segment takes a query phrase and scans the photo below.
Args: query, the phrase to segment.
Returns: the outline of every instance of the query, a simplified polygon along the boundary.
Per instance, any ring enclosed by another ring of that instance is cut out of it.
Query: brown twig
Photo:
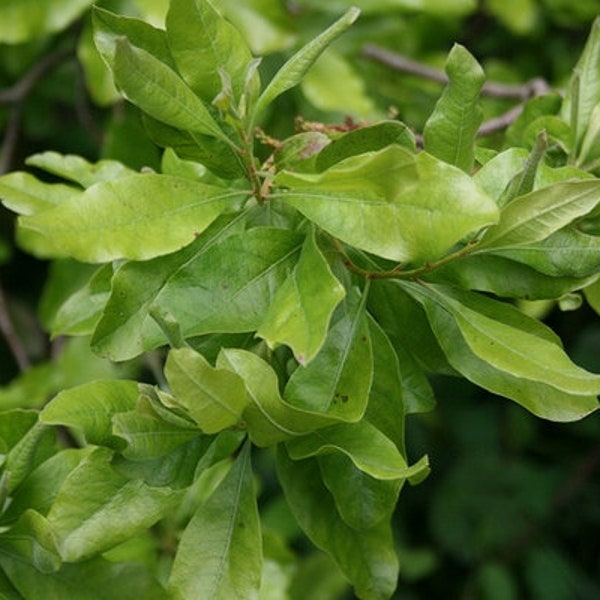
[[[15,360],[18,366],[21,371],[27,370],[31,364],[27,353],[16,332],[9,314],[6,298],[2,287],[0,284],[0,329]]]
[[[12,86],[6,89],[0,90],[0,105],[8,105],[17,103],[23,101],[34,87],[47,72],[62,63],[65,59],[74,55],[72,48],[58,50],[44,57],[36,63],[27,71],[23,77]]]
[[[364,47],[362,51],[363,56],[398,71],[442,84],[448,83],[449,79],[444,71],[429,66],[373,44],[369,44]],[[549,92],[550,87],[546,81],[541,78],[535,78],[523,84],[508,84],[500,82],[489,81],[484,84],[481,91],[485,95],[496,98],[525,100],[533,96]]]

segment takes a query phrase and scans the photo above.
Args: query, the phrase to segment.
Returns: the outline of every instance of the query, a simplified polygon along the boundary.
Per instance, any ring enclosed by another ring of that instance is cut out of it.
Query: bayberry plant
[[[90,336],[92,351],[117,363],[152,356],[153,380],[106,378],[61,391],[39,411],[10,410],[0,413],[3,448],[0,584],[22,598],[97,598],[101,586],[110,585],[111,598],[261,598],[283,575],[287,550],[257,506],[261,469],[252,465],[272,461],[288,507],[298,526],[314,544],[331,555],[360,598],[389,598],[396,588],[399,567],[390,521],[404,483],[418,484],[430,472],[427,457],[406,455],[404,432],[406,415],[432,410],[435,402],[429,374],[460,376],[546,420],[576,421],[597,410],[600,378],[571,362],[554,331],[519,309],[518,299],[575,302],[583,293],[592,306],[600,306],[600,142],[600,23],[595,24],[565,96],[533,97],[510,127],[511,146],[495,152],[477,145],[482,116],[478,100],[486,79],[481,66],[463,46],[453,46],[446,63],[447,84],[420,136],[396,119],[331,126],[310,123],[286,139],[275,140],[260,127],[278,97],[300,83],[318,58],[360,15],[354,7],[290,58],[268,81],[241,33],[206,0],[171,0],[164,29],[96,7],[93,12],[94,42],[124,98],[140,109],[148,136],[163,151],[161,169],[136,171],[112,159],[95,163],[49,151],[27,159],[38,175],[16,171],[0,178],[3,205],[18,213],[18,242],[33,255],[58,261],[78,277],[65,288],[56,283],[49,327],[53,336]],[[128,560],[133,547],[164,553],[156,572]]]

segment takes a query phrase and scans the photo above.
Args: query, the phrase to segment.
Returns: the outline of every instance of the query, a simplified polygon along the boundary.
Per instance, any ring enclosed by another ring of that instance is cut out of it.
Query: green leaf
[[[600,269],[600,237],[586,234],[573,227],[566,227],[555,232],[548,237],[533,244],[529,244],[513,248],[507,247],[493,253],[528,265],[541,273],[556,277],[564,277],[581,278],[596,274]]]
[[[237,348],[224,349],[220,353],[217,360],[217,366],[223,369],[227,368],[243,379],[250,401],[245,408],[242,416],[249,436],[253,443],[262,447],[269,446],[332,424],[336,419],[323,414],[302,411],[286,402],[280,397],[278,376],[271,366],[256,354]]]
[[[586,300],[588,303],[597,314],[600,315],[600,282],[596,280],[596,282],[589,286],[585,288],[584,292]]]
[[[490,300],[443,286],[423,285],[403,282],[402,286],[422,304],[437,338],[453,367],[472,382],[499,395],[512,399],[540,417],[556,421],[570,421],[579,419],[596,410],[599,406],[596,396],[600,393],[600,375],[594,375],[574,365],[557,343],[552,332],[534,320],[519,314],[501,303],[496,310],[490,310]]]
[[[211,102],[221,90],[222,85],[219,70],[226,72],[231,80],[235,97],[239,99],[243,91],[247,68],[252,56],[244,39],[238,30],[220,15],[207,0],[171,0],[167,14],[166,27],[170,48],[179,72],[192,90],[207,102]]]
[[[118,474],[110,465],[112,452],[106,448],[98,448],[82,460],[65,480],[48,515],[48,519],[55,533],[57,546],[64,561],[73,562],[88,558],[107,550],[145,530],[167,514],[176,506],[181,497],[171,489],[150,487],[140,480],[131,480]]]
[[[117,413],[130,411],[134,408],[139,394],[138,384],[134,381],[118,380],[106,380],[87,383],[71,389],[61,390],[40,413],[40,422],[50,425],[61,425],[77,428],[82,433],[89,444],[104,445],[114,448],[118,448],[124,445],[122,439],[115,437],[112,431],[112,415]]]
[[[542,240],[551,234],[591,211],[600,201],[600,182],[595,180],[558,183],[516,198],[502,209],[499,222],[488,229],[482,237],[474,252],[510,247],[532,243]]]
[[[126,458],[132,460],[148,460],[167,455],[200,435],[199,431],[189,426],[184,428],[162,420],[153,415],[141,413],[137,410],[115,414],[112,418],[114,435],[121,437],[127,442],[127,447],[120,453]]]
[[[365,296],[360,300],[355,297],[359,294],[355,293],[340,306],[340,318],[330,329],[324,345],[314,359],[306,366],[299,366],[294,372],[287,383],[284,393],[285,401],[299,409],[326,414],[347,421],[358,421],[365,411],[373,376],[373,359],[369,333],[364,304]]]
[[[336,279],[316,243],[313,231],[306,238],[300,258],[293,271],[277,293],[263,322],[257,332],[257,336],[262,337],[272,349],[281,344],[286,344],[291,347],[298,362],[304,366],[309,363],[323,346],[333,311],[346,294],[340,282]]]
[[[579,151],[590,122],[594,108],[600,101],[600,18],[596,18],[592,26],[587,42],[574,70],[573,76],[564,101],[561,113],[565,121],[570,121],[575,132],[576,150],[576,156],[579,156]]]
[[[297,260],[303,240],[298,234],[281,229],[259,227],[240,234],[231,235],[209,247],[205,252],[200,252],[171,274],[154,299],[153,307],[171,314],[179,324],[184,337],[219,332],[236,333],[255,330],[260,326],[277,291],[289,274]],[[142,328],[145,349],[164,343],[165,338],[155,324],[150,325],[146,320]],[[132,283],[137,289],[145,284],[139,280]],[[189,297],[194,297],[194,303],[190,304]]]
[[[425,262],[438,258],[468,234],[497,221],[497,208],[494,202],[479,190],[468,176],[457,169],[439,161],[424,152],[416,155],[401,147],[393,145],[380,151],[347,158],[320,174],[308,174],[281,172],[275,178],[275,184],[289,187],[287,191],[275,192],[274,196],[291,205],[331,234],[349,244],[391,260],[406,262]]]
[[[202,164],[220,179],[236,179],[244,175],[243,167],[231,146],[220,139],[209,136],[181,130],[169,126],[144,114],[142,120],[148,135],[155,144],[164,148],[172,148],[180,158],[192,160]],[[181,172],[173,174],[181,176]]]
[[[112,293],[107,303],[102,317],[93,335],[92,344],[95,352],[115,360],[126,360],[165,342],[165,338],[155,321],[149,318],[149,312],[163,288],[167,285],[169,279],[188,263],[201,254],[217,240],[224,238],[240,229],[240,218],[223,215],[217,219],[196,241],[178,252],[143,262],[127,262],[118,269],[112,280]]]
[[[288,503],[299,524],[316,546],[330,553],[354,587],[359,598],[383,600],[391,597],[397,585],[398,563],[395,553],[391,529],[385,519],[374,526],[360,531],[351,527],[340,517],[333,499],[322,481],[317,459],[294,461],[289,458],[283,446],[279,445],[277,455],[277,472]]]
[[[73,186],[62,184],[50,184],[41,181],[29,173],[16,171],[0,177],[0,198],[4,206],[14,212],[21,215],[32,215],[53,208],[75,196],[80,197],[81,191]]]
[[[324,112],[341,112],[356,118],[371,119],[378,113],[373,99],[369,94],[364,80],[351,62],[343,55],[328,47],[313,65],[301,82],[301,91],[312,105]]]
[[[146,600],[166,600],[166,593],[162,587],[145,567],[131,563],[114,563],[99,557],[76,564],[66,564],[56,573],[42,573],[34,566],[17,557],[2,553],[0,557],[0,565],[20,594],[19,598],[76,598],[80,600],[98,600],[98,590],[105,590],[110,581],[110,600],[129,600],[137,596]]]
[[[11,495],[11,502],[2,515],[3,523],[15,521],[21,514],[30,509],[44,515],[48,513],[61,486],[68,475],[91,450],[91,448],[77,449],[72,448],[63,450],[52,456],[36,467],[28,476],[14,491]]]
[[[172,252],[190,243],[226,209],[235,207],[247,194],[243,191],[226,189],[183,178],[154,174],[137,174],[112,181],[95,184],[84,192],[83,196],[74,198],[53,209],[23,219],[23,225],[38,232],[76,258],[84,262],[105,262],[120,258],[143,260]]]
[[[404,388],[410,389],[410,381],[406,377],[406,383],[400,371],[399,360],[394,348],[384,331],[374,319],[369,319],[369,327],[373,351],[374,367],[374,376],[365,417],[366,421],[373,425],[395,444],[404,457],[405,453],[404,444],[404,423],[405,419]]]
[[[54,544],[53,533],[49,523],[42,514],[27,508],[20,516],[17,522],[12,524],[8,531],[4,530],[0,537],[0,545],[3,554],[14,556],[25,563],[29,562],[40,572],[47,575],[57,571],[61,565],[61,561]]]
[[[260,525],[253,484],[250,456],[250,444],[246,443],[227,475],[210,497],[195,513],[182,535],[168,583],[170,597],[177,599],[200,598],[258,598],[263,559]]]
[[[58,308],[55,314],[48,317],[45,324],[54,336],[59,335],[87,335],[91,334],[110,295],[110,286],[113,273],[113,267],[111,263],[97,269],[85,284],[67,298]],[[58,271],[63,270],[66,266],[65,261],[61,261]],[[73,271],[67,270],[68,275]]]
[[[450,366],[430,326],[422,307],[408,294],[404,290],[398,281],[386,280],[375,280],[371,283],[368,302],[369,311],[374,317],[389,338],[396,350],[404,349],[409,355],[405,362],[409,373],[421,368],[429,372],[451,375],[455,375],[456,371]],[[419,340],[418,344],[413,343],[415,339]],[[428,396],[421,384],[422,391]]]
[[[95,163],[91,163],[81,157],[73,155],[63,155],[56,152],[48,151],[27,157],[26,164],[43,170],[78,184],[85,189],[96,183],[108,181],[135,174],[133,170],[116,160],[101,160]]]
[[[326,30],[307,44],[292,56],[279,70],[271,80],[258,99],[256,109],[257,114],[266,108],[276,97],[300,83],[310,68],[326,48],[340,35],[353,24],[361,12],[353,7],[347,10],[345,14]]]
[[[238,423],[248,400],[243,380],[234,373],[224,369],[212,367],[202,355],[189,348],[170,350],[165,367],[165,374],[177,405],[182,407],[198,424],[203,431],[208,434],[216,433]]]
[[[6,44],[18,44],[38,38],[42,38],[65,29],[93,4],[93,0],[49,0],[41,3],[36,0],[4,0],[0,6],[0,42]]]
[[[356,467],[349,457],[340,453],[333,453],[319,456],[318,461],[323,482],[334,498],[337,509],[342,519],[352,528],[360,531],[375,526],[385,518],[389,518],[395,507],[404,480],[387,480],[375,479]]]
[[[215,137],[227,141],[227,138],[204,104],[185,83],[175,71],[148,52],[130,44],[127,38],[117,38],[112,70],[117,86],[127,99],[151,116],[173,127]]]
[[[374,124],[354,129],[331,141],[317,156],[316,165],[318,171],[323,171],[345,159],[355,155],[381,150],[391,145],[401,146],[412,152],[416,152],[416,146],[414,134],[405,124],[398,121],[381,121]]]
[[[92,10],[92,19],[95,44],[108,68],[112,70],[114,63],[117,41],[125,36],[133,46],[144,50],[154,56],[159,60],[174,69],[175,65],[169,46],[165,30],[154,27],[144,20],[118,15],[95,5]]]
[[[485,79],[484,72],[476,60],[463,46],[455,44],[448,56],[445,69],[450,81],[427,121],[423,133],[425,150],[440,159],[459,168],[468,173],[472,171],[474,160],[474,146],[478,129],[483,119],[483,115],[478,103],[480,91]]]
[[[298,6],[309,7],[323,11],[336,13],[355,5],[367,14],[379,15],[384,12],[397,11],[407,11],[412,12],[416,10],[447,18],[451,16],[455,17],[468,14],[476,9],[476,0],[331,0],[325,4],[318,0],[297,0]]]
[[[426,279],[435,282],[451,283],[466,289],[490,292],[500,297],[519,298],[530,300],[549,299],[556,299],[570,292],[581,289],[596,279],[596,275],[589,275],[585,277],[556,277],[543,274],[527,264],[508,259],[501,255],[502,251],[497,253],[488,253],[474,254],[459,261],[453,261],[437,269]],[[525,252],[524,259],[527,255],[528,246],[524,246]],[[568,257],[571,252],[565,252],[563,256]]]
[[[427,467],[426,460],[409,467],[395,444],[374,426],[367,422],[362,421],[358,423],[345,423],[331,426],[287,442],[288,455],[294,460],[298,460],[319,455],[340,452],[346,455],[358,469],[376,479],[387,480],[405,479],[414,476]]]

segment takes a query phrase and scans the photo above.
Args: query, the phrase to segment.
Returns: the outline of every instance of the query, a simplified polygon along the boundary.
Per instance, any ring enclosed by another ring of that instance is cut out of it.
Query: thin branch
[[[67,58],[73,56],[73,49],[68,48],[58,50],[44,57],[30,68],[21,79],[12,86],[6,89],[0,90],[0,104],[5,105],[21,102],[26,97],[39,81],[47,72],[60,64]]]
[[[5,128],[4,136],[0,148],[0,175],[7,173],[11,168],[15,152],[19,138],[22,108],[22,104],[18,103],[11,110]]]
[[[365,45],[362,51],[363,56],[397,71],[413,75],[442,84],[448,83],[449,79],[445,72],[410,59],[402,55],[373,44]],[[535,78],[523,84],[509,84],[493,81],[489,81],[484,84],[481,93],[488,96],[498,98],[525,100],[533,96],[540,95],[549,91],[550,87],[546,81],[540,78]]]
[[[30,367],[31,363],[23,345],[16,332],[9,314],[6,298],[2,287],[0,284],[0,329],[15,360],[20,370],[25,371]]]

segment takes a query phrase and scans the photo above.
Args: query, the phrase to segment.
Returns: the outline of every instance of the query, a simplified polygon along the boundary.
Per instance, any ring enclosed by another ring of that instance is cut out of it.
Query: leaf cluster
[[[117,599],[135,592],[149,598],[264,598],[274,577],[286,579],[287,543],[259,514],[253,457],[270,457],[293,520],[316,546],[328,552],[360,598],[388,598],[395,592],[399,568],[391,521],[403,483],[419,484],[429,472],[427,455],[412,461],[405,450],[406,415],[428,411],[436,404],[429,377],[439,374],[462,378],[544,419],[562,422],[579,420],[599,409],[600,377],[573,363],[555,332],[519,308],[521,300],[581,301],[583,296],[598,310],[600,259],[598,236],[600,143],[599,21],[595,22],[564,99],[551,95],[532,98],[507,133],[508,147],[490,151],[477,145],[484,70],[464,46],[454,45],[446,60],[447,83],[418,138],[402,121],[387,119],[344,128],[314,127],[275,141],[259,129],[280,96],[306,81],[316,60],[357,20],[360,11],[354,7],[300,48],[268,78],[242,32],[207,0],[170,0],[164,29],[100,8],[93,9],[93,40],[118,93],[141,112],[148,137],[162,150],[159,168],[137,170],[113,158],[95,162],[55,152],[35,153],[26,163],[45,175],[16,171],[0,177],[1,202],[18,216],[17,240],[23,250],[61,265],[47,289],[45,324],[53,336],[88,336],[94,353],[118,363],[158,355],[155,384],[109,376],[71,387],[66,385],[40,410],[11,409],[0,413],[0,439],[3,445],[0,587],[9,597],[95,596],[94,588],[110,580]],[[73,448],[60,445],[55,432],[69,432]]]

